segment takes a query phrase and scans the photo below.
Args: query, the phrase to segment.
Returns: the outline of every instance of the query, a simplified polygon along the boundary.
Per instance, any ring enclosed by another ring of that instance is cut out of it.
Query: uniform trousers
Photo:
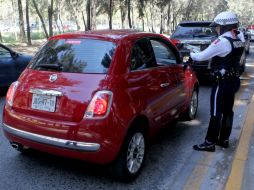
[[[240,87],[240,81],[239,77],[231,77],[233,78],[222,79],[218,81],[213,83],[211,91],[210,102],[210,120],[206,137],[206,140],[212,143],[216,143],[219,140],[228,140],[232,130],[233,122],[233,116],[234,114],[233,109],[235,94],[238,90]]]

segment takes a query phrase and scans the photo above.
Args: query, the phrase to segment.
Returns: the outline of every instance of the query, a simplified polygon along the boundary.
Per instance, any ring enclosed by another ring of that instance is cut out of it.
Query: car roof
[[[182,21],[184,22],[180,22],[179,25],[181,26],[190,27],[195,26],[193,27],[198,26],[208,26],[213,22],[211,21]]]
[[[137,30],[131,29],[123,29],[119,30],[101,30],[87,31],[75,32],[62,34],[54,36],[49,38],[49,40],[59,39],[76,38],[86,38],[99,39],[103,40],[112,41],[116,42],[124,38],[130,38],[134,39],[147,36],[158,36],[163,37],[162,35],[158,34],[151,33],[145,32],[141,32]]]

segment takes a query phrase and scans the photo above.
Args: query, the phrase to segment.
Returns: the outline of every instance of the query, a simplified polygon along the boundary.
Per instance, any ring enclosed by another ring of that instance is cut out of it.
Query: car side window
[[[172,50],[168,47],[168,45],[161,41],[159,41],[152,39],[154,40],[151,40],[152,47],[154,52],[157,63],[157,65],[163,66],[166,65],[173,65],[177,64],[177,60],[175,55]]]
[[[11,56],[10,52],[7,50],[1,47],[0,48],[0,58],[10,58]]]
[[[155,59],[150,46],[151,46],[148,40],[146,39],[140,39],[142,40],[138,40],[134,45],[132,49],[131,56],[131,62],[130,69],[131,71],[140,70],[157,66],[155,60]]]

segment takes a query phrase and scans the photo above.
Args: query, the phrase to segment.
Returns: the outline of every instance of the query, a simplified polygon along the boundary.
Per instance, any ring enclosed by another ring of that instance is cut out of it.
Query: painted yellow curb
[[[251,102],[248,107],[248,110],[244,124],[240,137],[240,140],[234,157],[231,169],[231,172],[228,178],[228,180],[226,184],[225,190],[240,190],[242,185],[243,178],[246,161],[247,160],[249,147],[254,123],[254,119],[253,115],[254,111],[254,94],[251,99]]]

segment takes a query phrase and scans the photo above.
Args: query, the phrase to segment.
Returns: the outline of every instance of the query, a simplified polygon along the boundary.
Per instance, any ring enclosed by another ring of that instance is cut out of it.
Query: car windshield
[[[216,37],[217,35],[215,31],[212,27],[192,26],[178,26],[175,32],[173,33],[171,38],[191,38],[200,37],[198,38],[207,37]]]
[[[109,67],[111,63],[115,50],[116,45],[112,42],[92,39],[60,39],[58,40],[51,40],[47,42],[35,56],[30,63],[29,68],[37,70],[57,70],[62,72],[85,73],[107,73]]]

